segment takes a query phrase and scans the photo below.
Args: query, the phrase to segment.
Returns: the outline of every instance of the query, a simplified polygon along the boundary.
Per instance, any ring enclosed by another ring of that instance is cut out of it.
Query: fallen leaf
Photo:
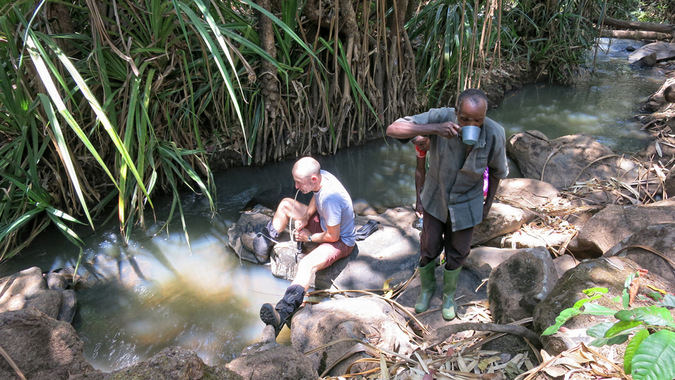
[[[639,282],[640,276],[635,276],[631,282],[629,290],[629,306],[632,305],[638,292],[639,288]]]
[[[478,367],[481,371],[485,371],[487,368],[489,366],[493,363],[499,361],[501,358],[498,356],[493,356],[482,360],[478,363]]]

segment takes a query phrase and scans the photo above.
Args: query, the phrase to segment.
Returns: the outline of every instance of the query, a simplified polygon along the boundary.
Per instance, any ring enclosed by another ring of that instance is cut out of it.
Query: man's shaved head
[[[302,179],[306,179],[313,175],[319,175],[321,167],[318,161],[311,157],[303,157],[296,162],[293,167],[292,172],[295,177]]]

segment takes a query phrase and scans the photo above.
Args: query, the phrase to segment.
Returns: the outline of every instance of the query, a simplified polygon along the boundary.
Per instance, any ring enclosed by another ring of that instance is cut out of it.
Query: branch
[[[441,343],[454,334],[465,330],[486,331],[501,333],[506,333],[524,338],[532,343],[539,348],[542,346],[539,335],[528,329],[522,326],[514,325],[506,325],[490,323],[461,323],[457,324],[450,324],[437,329],[427,334],[421,348],[425,350]]]
[[[665,33],[675,36],[675,24],[662,24],[645,22],[629,21],[615,19],[606,17],[603,21],[604,25],[618,28],[627,29],[633,29]]]
[[[671,34],[659,32],[652,31],[630,30],[602,30],[600,34],[602,38],[603,37],[607,37],[623,39],[648,40],[655,40],[668,41],[674,37]]]

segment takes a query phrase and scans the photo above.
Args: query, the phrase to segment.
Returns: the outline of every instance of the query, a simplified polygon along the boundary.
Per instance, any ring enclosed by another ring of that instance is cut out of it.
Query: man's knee
[[[286,216],[291,216],[293,211],[294,204],[294,200],[290,198],[285,198],[280,201],[280,202],[277,208],[277,212],[282,214]]]

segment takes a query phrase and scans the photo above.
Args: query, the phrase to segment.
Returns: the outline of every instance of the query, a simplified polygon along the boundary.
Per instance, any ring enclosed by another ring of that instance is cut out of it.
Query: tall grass
[[[189,243],[179,194],[185,187],[204,195],[215,213],[215,190],[209,159],[217,153],[236,157],[244,164],[259,164],[298,153],[334,152],[344,143],[365,137],[355,122],[370,119],[369,125],[381,125],[362,86],[368,78],[352,74],[353,45],[346,48],[336,38],[325,40],[320,29],[309,36],[307,26],[297,22],[303,5],[286,1],[278,14],[251,1],[181,0],[104,1],[82,0],[72,2],[20,0],[3,6],[0,59],[4,69],[2,78],[0,143],[2,175],[0,182],[6,196],[0,207],[0,262],[17,254],[50,223],[56,224],[76,245],[81,242],[70,226],[80,222],[94,228],[98,220],[115,217],[125,242],[135,227],[144,225],[148,209],[154,211],[153,194],[172,194],[170,218],[177,214]],[[259,30],[262,22],[269,22],[276,53],[266,49]],[[270,78],[278,85],[270,94],[261,85],[260,77]],[[360,120],[348,117],[354,108]]]
[[[511,65],[519,65],[537,71],[539,77],[558,82],[567,83],[573,78],[586,50],[593,45],[596,33],[590,19],[598,9],[598,0],[556,0],[544,2],[533,0],[510,1],[496,0],[475,1],[467,0],[437,0],[428,3],[408,21],[406,26],[411,39],[416,45],[416,65],[421,76],[421,92],[428,95],[428,105],[434,107],[445,105],[465,88],[480,87],[483,81],[501,68],[502,62],[506,61]]]
[[[231,40],[223,36],[226,28],[249,28],[239,15],[241,10],[221,2],[145,0],[141,2],[132,1],[67,3],[18,1],[3,7],[1,57],[4,70],[0,78],[2,115],[0,148],[4,199],[0,206],[0,261],[18,253],[50,222],[54,223],[76,244],[79,237],[67,226],[81,218],[94,229],[94,219],[116,214],[120,227],[120,234],[127,239],[133,226],[145,224],[145,209],[153,207],[152,194],[169,192],[173,196],[171,215],[176,209],[182,218],[180,192],[184,186],[204,195],[215,212],[215,192],[212,175],[205,154],[211,133],[204,132],[205,121],[211,120],[222,132],[242,138],[246,147],[246,133],[240,105],[242,97],[239,73],[246,64],[232,51]],[[222,19],[216,23],[214,14]]]

